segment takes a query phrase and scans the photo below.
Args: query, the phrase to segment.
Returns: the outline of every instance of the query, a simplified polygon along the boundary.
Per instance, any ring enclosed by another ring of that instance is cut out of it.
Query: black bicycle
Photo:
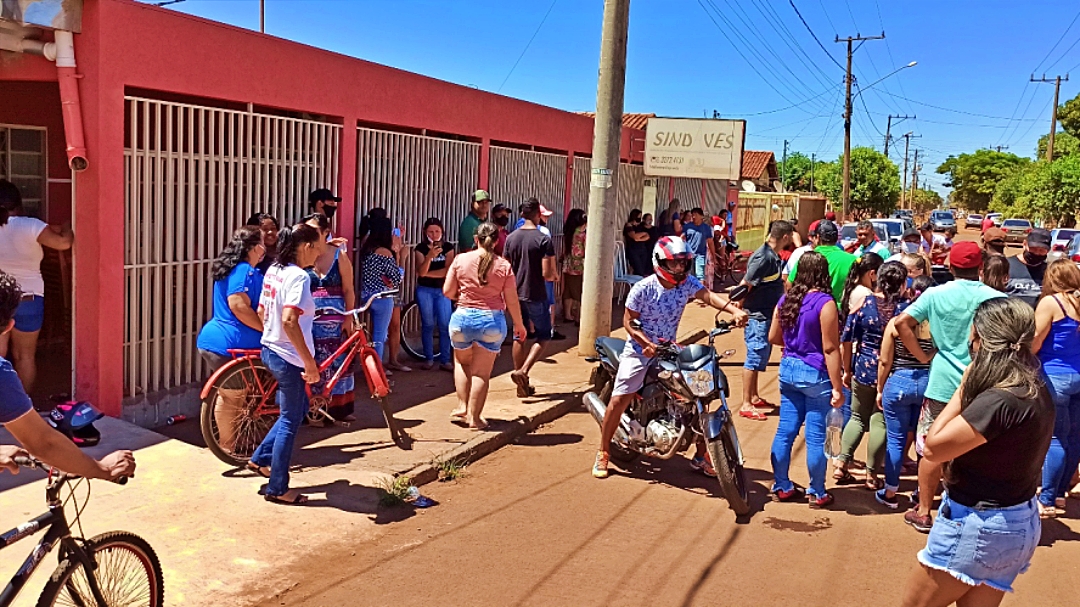
[[[46,496],[49,512],[0,535],[0,551],[43,530],[45,535],[21,566],[0,595],[0,607],[10,607],[32,574],[48,554],[59,544],[59,565],[47,582],[37,603],[38,607],[66,606],[85,607],[159,607],[163,605],[163,577],[160,562],[149,544],[135,534],[121,531],[108,532],[89,539],[84,539],[79,518],[89,499],[89,483],[85,500],[80,506],[74,492],[85,479],[61,472],[33,458],[17,457],[14,462],[21,467],[46,470],[49,474]],[[79,529],[79,536],[73,535],[64,508],[70,502],[74,504],[74,523]],[[62,490],[68,482],[74,482],[66,498],[61,499]],[[127,479],[122,477],[118,482],[123,485]]]

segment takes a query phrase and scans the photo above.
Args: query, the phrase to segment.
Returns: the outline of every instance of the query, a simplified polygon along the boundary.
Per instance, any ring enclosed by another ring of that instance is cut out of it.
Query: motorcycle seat
[[[618,361],[625,346],[625,340],[608,337],[601,337],[596,340],[597,349],[599,350],[613,362]]]

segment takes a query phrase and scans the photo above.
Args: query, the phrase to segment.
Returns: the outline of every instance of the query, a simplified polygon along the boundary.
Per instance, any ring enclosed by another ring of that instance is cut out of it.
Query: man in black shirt
[[[1019,297],[1032,304],[1038,299],[1047,265],[1046,259],[1051,245],[1051,236],[1048,230],[1042,229],[1035,229],[1028,233],[1024,245],[1024,251],[1018,256],[1009,257],[1010,273],[1007,285],[1007,291],[1010,295]]]
[[[784,264],[778,253],[792,242],[794,226],[786,220],[777,220],[771,225],[767,241],[750,256],[744,278],[740,286],[746,286],[748,292],[742,302],[742,308],[750,315],[744,334],[747,351],[743,372],[743,403],[738,415],[755,420],[765,420],[765,413],[758,409],[757,405],[772,406],[761,399],[758,390],[758,375],[765,370],[772,352],[768,339],[768,332],[774,310],[784,292],[784,285],[781,274]]]
[[[534,331],[535,341],[529,347],[526,341],[514,341],[513,348],[515,371],[510,375],[517,387],[517,396],[522,397],[532,396],[535,392],[529,381],[529,373],[534,364],[541,358],[546,343],[552,336],[551,318],[549,313],[546,281],[554,280],[556,274],[555,253],[551,239],[538,229],[541,208],[539,202],[533,197],[521,206],[521,214],[525,221],[523,225],[508,236],[504,248],[504,254],[514,271],[524,325],[528,328],[531,320]]]

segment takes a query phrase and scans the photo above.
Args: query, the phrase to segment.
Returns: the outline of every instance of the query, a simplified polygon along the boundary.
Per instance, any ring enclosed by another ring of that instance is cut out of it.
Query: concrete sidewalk
[[[511,368],[509,348],[500,357],[485,413],[494,431],[477,433],[450,423],[449,413],[456,403],[451,374],[439,371],[395,373],[391,401],[398,419],[416,440],[413,450],[404,452],[391,443],[378,408],[364,396],[357,403],[358,420],[350,429],[304,427],[299,434],[292,485],[308,493],[313,500],[304,508],[269,505],[257,493],[266,481],[247,472],[230,469],[201,446],[197,419],[164,430],[170,437],[111,418],[97,422],[105,440],[89,452],[98,456],[120,447],[137,450],[138,476],[123,487],[95,481],[89,505],[82,517],[86,536],[119,529],[135,532],[149,541],[163,562],[167,605],[215,606],[251,604],[296,584],[293,563],[320,558],[321,549],[331,545],[359,545],[382,534],[386,524],[404,521],[425,513],[407,506],[379,507],[379,485],[394,475],[406,474],[423,483],[436,479],[435,461],[448,458],[476,459],[578,406],[593,366],[579,356],[575,341],[552,342],[553,353],[533,370],[536,398],[518,399],[508,373]],[[25,471],[18,476],[0,475],[0,530],[11,528],[46,510],[42,477]],[[687,309],[679,336],[684,339],[712,326],[712,312],[692,303]],[[16,605],[32,605],[56,562],[54,556],[45,560]],[[29,539],[4,551],[0,575],[9,578],[34,544]],[[723,346],[741,349],[741,331],[723,338]],[[737,371],[730,369],[733,390],[740,390]],[[0,443],[12,442],[0,429]],[[612,335],[626,337],[620,329]]]

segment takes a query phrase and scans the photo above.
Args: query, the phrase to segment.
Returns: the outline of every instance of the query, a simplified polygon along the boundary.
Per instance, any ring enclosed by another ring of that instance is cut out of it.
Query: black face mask
[[[332,220],[338,209],[338,207],[324,204],[323,213],[327,218]]]
[[[508,225],[509,221],[509,216],[500,216],[493,219],[494,223],[500,227],[504,227]]]
[[[1027,265],[1035,266],[1045,264],[1047,257],[1046,255],[1034,255],[1029,251],[1025,251],[1023,254]]]

